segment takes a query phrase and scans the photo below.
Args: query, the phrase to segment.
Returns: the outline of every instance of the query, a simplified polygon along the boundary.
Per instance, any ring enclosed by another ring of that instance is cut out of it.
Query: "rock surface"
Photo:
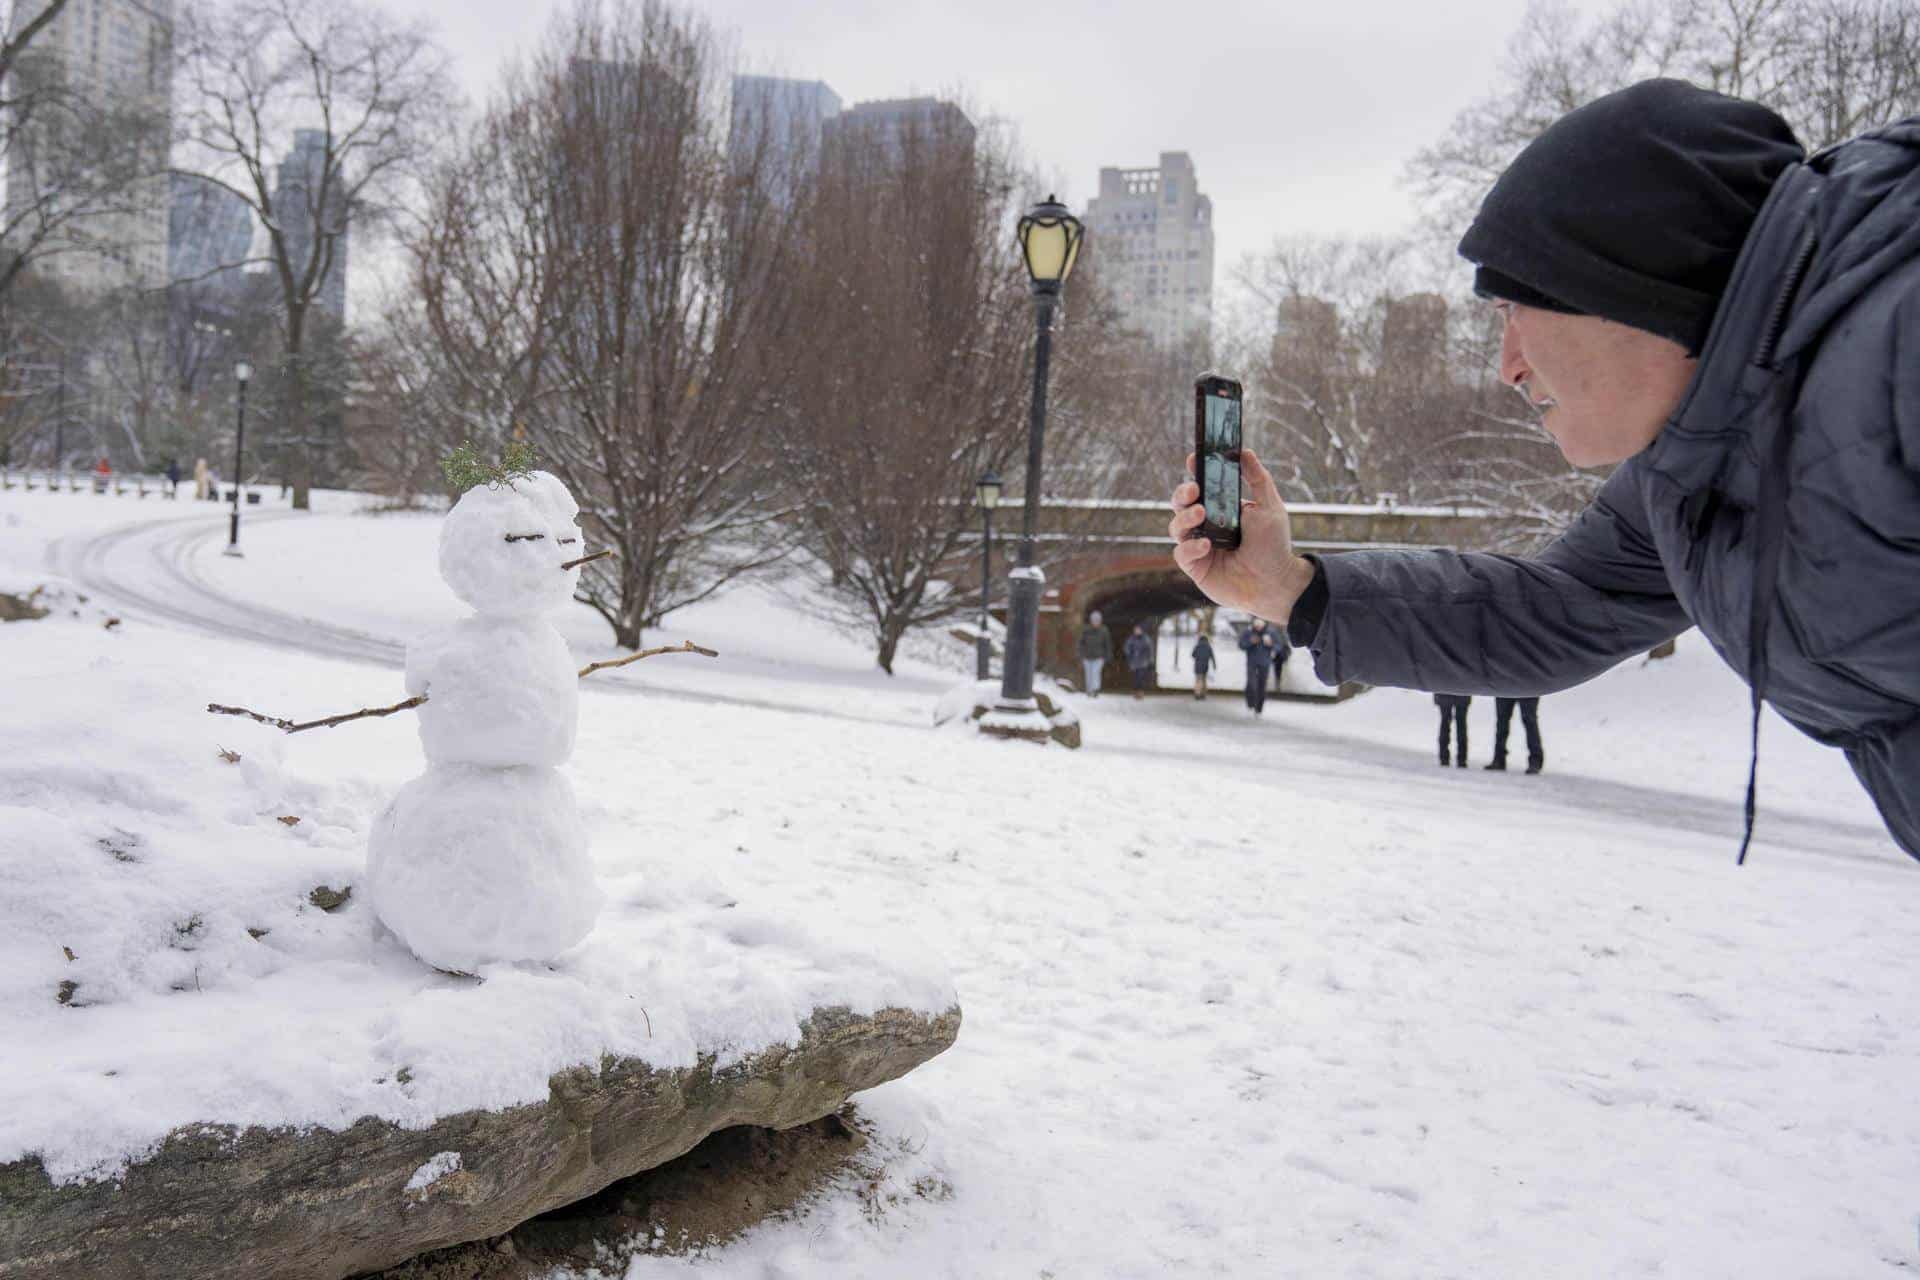
[[[897,1009],[860,1017],[841,1009],[816,1009],[797,1045],[777,1048],[720,1071],[707,1059],[687,1070],[658,1070],[629,1059],[605,1059],[598,1072],[579,1067],[551,1077],[547,1101],[501,1111],[458,1113],[419,1131],[368,1118],[343,1131],[268,1129],[207,1125],[176,1131],[116,1182],[53,1185],[36,1159],[0,1166],[0,1278],[167,1280],[334,1280],[397,1263],[424,1251],[502,1234],[527,1218],[589,1196],[615,1181],[676,1158],[718,1129],[744,1124],[786,1129],[834,1113],[851,1094],[905,1074],[954,1043],[961,1020],[956,1007],[937,1018]]]
[[[0,622],[27,620],[34,620],[46,617],[49,610],[37,604],[36,599],[41,593],[37,590],[24,596],[0,592]]]

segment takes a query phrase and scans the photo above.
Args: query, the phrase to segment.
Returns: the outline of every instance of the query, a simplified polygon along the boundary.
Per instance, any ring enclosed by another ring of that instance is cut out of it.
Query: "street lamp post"
[[[1001,495],[1002,482],[997,473],[987,472],[976,483],[977,500],[983,514],[982,596],[980,628],[977,645],[977,679],[986,680],[990,675],[990,657],[991,645],[989,637],[991,561],[992,557],[992,516]]]
[[[246,392],[251,373],[251,365],[243,360],[236,363],[234,371],[237,384],[237,418],[232,499],[232,509],[230,517],[230,542],[223,554],[236,557],[242,556],[238,541],[244,433]]]
[[[1036,343],[1022,536],[1017,566],[1010,574],[1009,610],[1000,709],[1010,712],[1037,710],[1033,697],[1039,607],[1045,575],[1034,563],[1037,516],[1041,493],[1044,434],[1053,313],[1081,247],[1085,228],[1063,205],[1050,195],[1019,221],[1017,235],[1029,276],[1036,314]]]

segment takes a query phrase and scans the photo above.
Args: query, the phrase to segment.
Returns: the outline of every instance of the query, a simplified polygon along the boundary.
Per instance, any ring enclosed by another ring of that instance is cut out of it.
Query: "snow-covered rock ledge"
[[[721,1128],[745,1123],[784,1129],[837,1111],[849,1095],[903,1075],[953,1044],[961,1021],[958,1007],[936,1016],[891,1007],[863,1017],[842,1009],[818,1009],[802,1024],[800,1040],[721,1067],[710,1054],[688,1068],[664,1069],[622,1056],[552,1075],[546,1101],[494,1111],[467,1111],[412,1129],[368,1117],[343,1130],[194,1125],[174,1132],[115,1181],[54,1184],[36,1157],[0,1166],[0,1276],[58,1280],[82,1277],[331,1280],[396,1263],[421,1252],[502,1233],[530,1217],[593,1194],[617,1179],[666,1163]]]

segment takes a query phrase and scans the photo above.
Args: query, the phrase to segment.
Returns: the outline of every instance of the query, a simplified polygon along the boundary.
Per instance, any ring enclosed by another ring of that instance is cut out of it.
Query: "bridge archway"
[[[1100,610],[1114,640],[1114,655],[1103,672],[1102,689],[1131,687],[1120,649],[1133,625],[1204,605],[1204,597],[1173,565],[1167,531],[1168,506],[1161,500],[1055,499],[1043,500],[1035,540],[1068,551],[1059,561],[1048,560],[1039,624],[1037,669],[1078,688],[1081,678],[1076,641],[1092,610]],[[1324,555],[1364,549],[1479,548],[1491,546],[1503,520],[1496,512],[1471,508],[1402,505],[1387,494],[1372,504],[1288,504],[1295,548]]]
[[[1078,686],[1082,677],[1077,654],[1077,639],[1093,613],[1098,611],[1113,640],[1113,654],[1103,670],[1101,688],[1106,691],[1131,690],[1131,682],[1121,650],[1134,625],[1143,624],[1158,644],[1158,624],[1169,616],[1210,603],[1189,578],[1172,564],[1170,555],[1163,551],[1159,555],[1134,557],[1121,560],[1091,558],[1068,567],[1056,607],[1043,615],[1042,659],[1049,672]]]

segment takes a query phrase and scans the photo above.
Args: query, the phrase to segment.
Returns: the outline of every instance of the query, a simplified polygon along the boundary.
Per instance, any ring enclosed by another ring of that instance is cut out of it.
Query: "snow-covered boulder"
[[[422,1252],[499,1235],[531,1217],[594,1194],[612,1182],[676,1158],[719,1129],[742,1124],[786,1129],[834,1113],[855,1093],[903,1075],[954,1043],[961,1015],[956,1006],[940,1016],[888,1008],[865,1016],[834,1008],[816,1009],[798,1040],[724,1067],[705,1054],[690,1068],[665,1069],[620,1056],[552,1075],[547,1100],[523,1106],[458,1113],[416,1129],[368,1118],[345,1129],[198,1125],[176,1130],[114,1180],[55,1185],[36,1158],[0,1165],[0,1276],[56,1280],[170,1280],[190,1276],[198,1280],[332,1280],[395,1264]]]

